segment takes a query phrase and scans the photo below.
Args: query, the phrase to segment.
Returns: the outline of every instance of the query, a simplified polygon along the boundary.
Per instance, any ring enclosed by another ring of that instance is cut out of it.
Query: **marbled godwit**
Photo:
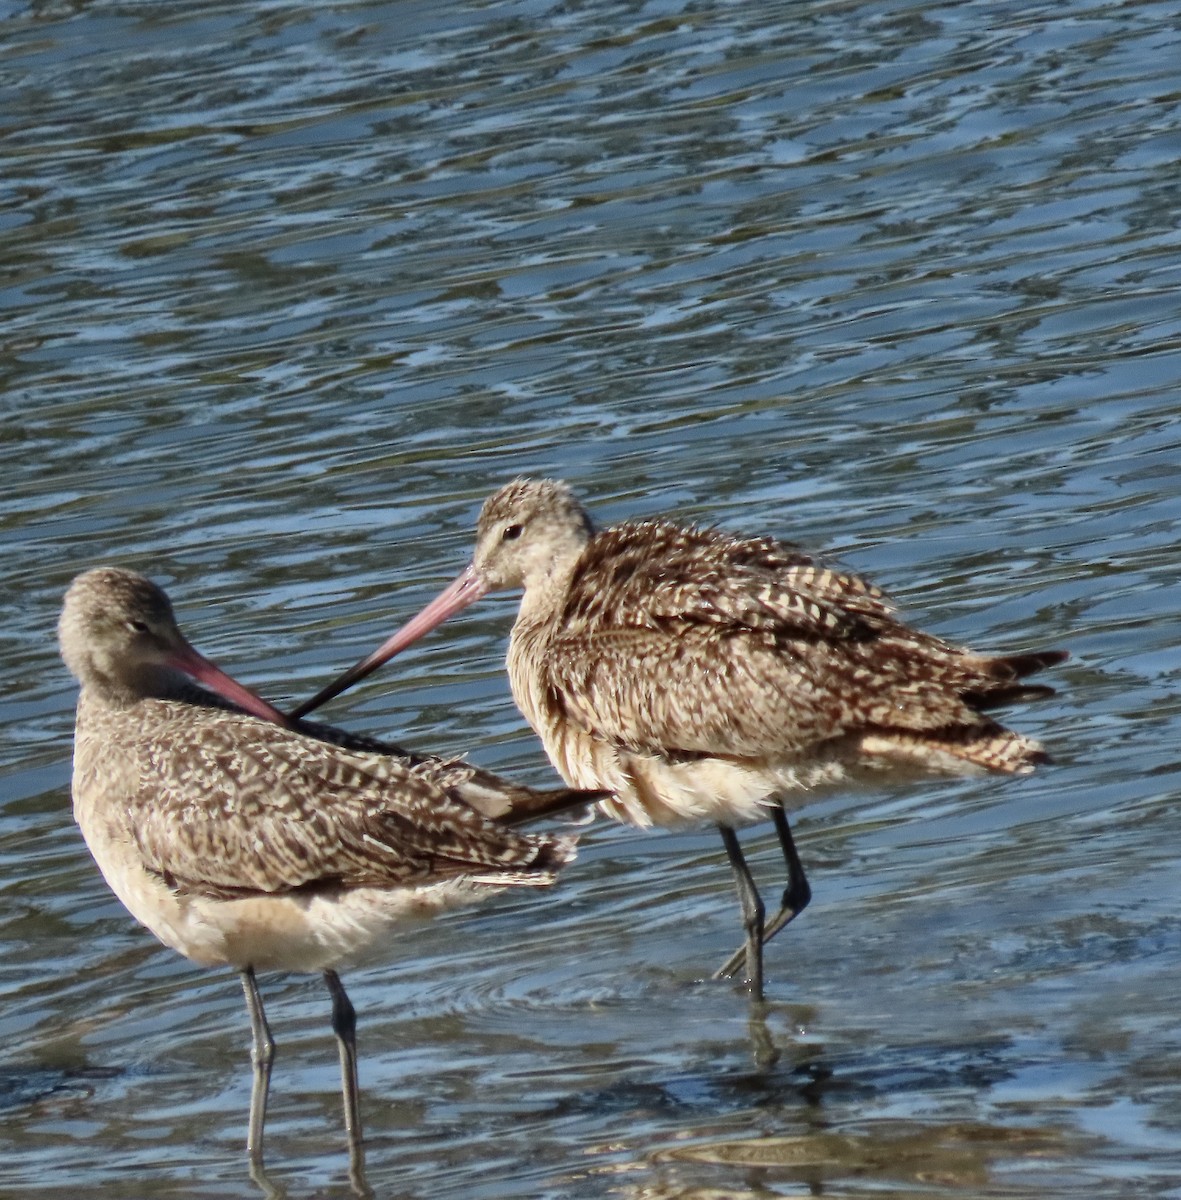
[[[523,595],[508,647],[508,669],[514,698],[560,774],[571,786],[604,788],[615,794],[600,805],[613,818],[639,826],[716,822],[738,885],[746,944],[717,974],[731,975],[745,960],[752,996],[762,996],[762,944],[806,907],[811,895],[784,810],[820,786],[876,769],[1024,773],[1045,757],[1038,743],[995,722],[984,709],[1051,692],[1020,680],[1067,657],[1059,651],[1001,656],[978,655],[903,624],[881,591],[856,576],[830,569],[788,544],[655,520],[626,522],[598,532],[566,484],[552,481],[516,480],[490,497],[480,513],[473,561],[455,582],[380,648],[296,711],[301,715],[350,685],[489,590],[522,588]],[[776,824],[789,876],[780,912],[769,924],[733,828],[767,816]]]
[[[255,979],[255,969],[321,972],[332,998],[332,1027],[339,1043],[345,1116],[354,1181],[363,1180],[353,1009],[335,968],[376,955],[399,921],[476,898],[482,890],[549,883],[573,854],[573,839],[522,835],[481,815],[463,794],[492,808],[547,806],[523,788],[499,792],[496,777],[437,759],[407,760],[327,743],[283,727],[289,719],[202,658],[180,634],[167,596],[147,579],[126,570],[100,568],[76,577],[66,594],[58,630],[62,657],[79,682],[72,789],[76,819],[105,880],[134,917],[167,945],[203,966],[233,966],[241,975],[252,1028],[254,1070],[248,1144],[253,1169],[262,1170],[262,1135],[274,1047]],[[320,735],[365,742],[320,726]]]

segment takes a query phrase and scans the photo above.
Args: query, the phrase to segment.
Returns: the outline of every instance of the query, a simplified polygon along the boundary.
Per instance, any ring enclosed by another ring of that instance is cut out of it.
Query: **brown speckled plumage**
[[[209,895],[278,894],[313,887],[376,888],[435,882],[461,875],[492,884],[548,882],[570,848],[567,840],[520,835],[483,817],[455,794],[471,777],[454,763],[345,749],[218,703],[200,703],[206,693],[157,660],[160,647],[179,637],[166,596],[146,580],[112,568],[80,575],[67,594],[62,619],[63,654],[82,682],[77,724],[75,798],[81,809],[115,813],[135,840],[146,870],[173,881],[186,892]],[[116,655],[104,649],[118,640],[124,643]],[[150,628],[146,633],[131,628],[137,622]]]
[[[550,868],[564,860],[549,840],[524,837],[489,821],[438,786],[430,771],[417,770],[387,756],[341,750],[249,717],[249,739],[225,714],[152,706],[150,740],[138,739],[130,745],[141,785],[124,800],[144,864],[185,892],[217,896],[283,892],[316,887],[375,888],[432,882],[460,875],[492,884],[550,881]]]
[[[718,533],[648,523],[607,530],[588,547],[571,578],[566,606],[552,620],[537,624],[538,660],[529,663],[551,695],[570,705],[590,730],[623,747],[651,753],[703,752],[747,757],[816,755],[824,743],[858,733],[978,733],[991,739],[998,728],[965,698],[1012,686],[1017,673],[1001,660],[976,657],[898,623],[880,595],[851,577],[818,570],[811,564],[782,565],[748,560],[746,543]],[[1028,740],[1011,736],[1010,751],[999,762],[990,748],[987,765],[1024,766],[1032,753]],[[975,762],[975,739],[963,737],[957,752]]]
[[[475,570],[494,586],[526,589],[508,653],[514,695],[567,780],[610,788],[619,794],[603,807],[638,824],[677,822],[676,810],[656,816],[625,784],[630,770],[649,775],[648,760],[710,757],[740,764],[771,782],[793,772],[802,787],[849,771],[903,764],[943,770],[982,768],[1011,772],[1027,771],[1044,756],[1037,742],[1003,728],[982,710],[993,704],[1047,692],[1019,683],[1023,676],[1062,658],[1058,653],[997,657],[978,655],[904,624],[880,590],[856,576],[825,567],[791,545],[654,520],[623,523],[595,534],[564,483],[520,480],[488,499],[478,522]],[[585,757],[616,758],[618,769],[579,770],[580,751]],[[749,820],[758,812],[745,806],[734,817]],[[567,737],[580,743],[579,750],[562,750]],[[523,530],[506,542],[504,530]],[[769,785],[759,800],[780,791]]]
[[[652,520],[626,522],[598,532],[564,482],[517,479],[490,497],[481,510],[472,565],[438,600],[344,678],[350,683],[465,604],[490,590],[522,588],[523,596],[508,648],[508,669],[514,697],[568,784],[614,792],[601,806],[613,817],[639,825],[667,825],[710,819],[721,826],[751,928],[763,925],[730,827],[773,816],[789,863],[789,893],[774,929],[794,917],[810,895],[780,810],[847,776],[885,770],[1027,772],[1046,757],[1038,743],[995,722],[987,708],[1050,691],[1021,682],[1026,675],[1064,659],[1062,651],[994,657],[973,653],[905,624],[879,588],[778,541]],[[752,988],[758,993],[760,966],[748,941]]]
[[[382,744],[323,726],[308,726],[317,737],[282,726],[286,719],[198,656],[176,627],[170,603],[160,588],[132,572],[102,567],[77,577],[66,594],[59,627],[62,656],[81,684],[75,735],[73,790],[76,819],[105,878],[134,916],[168,945],[204,965],[231,965],[243,973],[252,1015],[262,1010],[252,981],[255,968],[323,971],[334,998],[334,1021],[348,1003],[333,968],[384,951],[397,924],[501,886],[549,884],[573,852],[573,839],[524,835],[482,814],[481,804],[510,813],[515,796],[545,807],[528,789],[498,790],[496,777],[456,762],[388,753]],[[261,1123],[257,1080],[251,1123],[252,1155],[260,1155]],[[355,1082],[349,1134],[355,1132]]]

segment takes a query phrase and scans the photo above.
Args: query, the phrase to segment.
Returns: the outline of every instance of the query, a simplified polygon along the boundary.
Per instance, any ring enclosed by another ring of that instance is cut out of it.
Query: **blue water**
[[[52,645],[60,594],[75,572],[104,561],[140,568],[168,587],[192,641],[277,702],[301,700],[433,595],[466,561],[479,500],[516,473],[567,477],[602,521],[660,511],[784,537],[835,555],[889,589],[918,623],[979,648],[1069,647],[1055,698],[1010,714],[1056,761],[1029,779],[946,781],[843,795],[806,807],[795,822],[814,904],[768,951],[768,1017],[753,1024],[743,995],[705,979],[737,940],[737,908],[715,833],[644,836],[604,823],[584,833],[579,861],[553,895],[507,898],[406,933],[385,965],[345,978],[358,1011],[369,1180],[378,1196],[476,1197],[1075,1196],[1176,1195],[1181,1174],[1178,754],[1181,299],[1181,4],[858,3],[11,4],[0,7],[0,464],[0,639],[0,1194],[247,1195],[248,1028],[236,979],[190,966],[136,927],[101,881],[72,823],[68,793],[74,688]],[[554,776],[511,703],[501,665],[512,600],[481,604],[328,710],[334,719],[544,785]],[[272,1176],[294,1196],[349,1194],[327,998],[316,979],[264,978],[278,1050],[267,1142]],[[781,870],[772,834],[747,835],[761,878]]]

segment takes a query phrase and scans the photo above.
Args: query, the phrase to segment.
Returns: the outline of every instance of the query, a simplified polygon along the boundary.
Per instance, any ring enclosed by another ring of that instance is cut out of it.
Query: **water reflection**
[[[967,1122],[933,1126],[911,1121],[890,1120],[878,1122],[871,1130],[836,1131],[816,1128],[803,1135],[697,1142],[656,1152],[651,1158],[661,1175],[672,1175],[672,1180],[644,1185],[634,1194],[656,1200],[702,1200],[720,1195],[760,1197],[777,1194],[776,1184],[797,1183],[824,1194],[859,1193],[868,1188],[887,1194],[903,1193],[909,1188],[975,1195],[1011,1189],[1023,1175],[1030,1185],[1067,1155],[1085,1150],[1085,1140],[1052,1127],[1023,1128]],[[718,1173],[720,1179],[746,1179],[746,1189],[727,1182],[722,1189],[701,1181],[703,1168],[727,1168]],[[676,1176],[696,1176],[691,1184]]]

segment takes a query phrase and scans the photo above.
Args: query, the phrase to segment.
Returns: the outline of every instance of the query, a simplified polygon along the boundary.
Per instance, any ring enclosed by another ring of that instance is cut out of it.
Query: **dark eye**
[[[519,539],[523,531],[523,525],[516,523],[507,526],[504,530],[502,536],[502,540],[507,541]]]
[[[130,630],[135,633],[140,634],[146,634],[150,632],[149,627],[146,622],[136,619],[130,619],[127,623]]]

